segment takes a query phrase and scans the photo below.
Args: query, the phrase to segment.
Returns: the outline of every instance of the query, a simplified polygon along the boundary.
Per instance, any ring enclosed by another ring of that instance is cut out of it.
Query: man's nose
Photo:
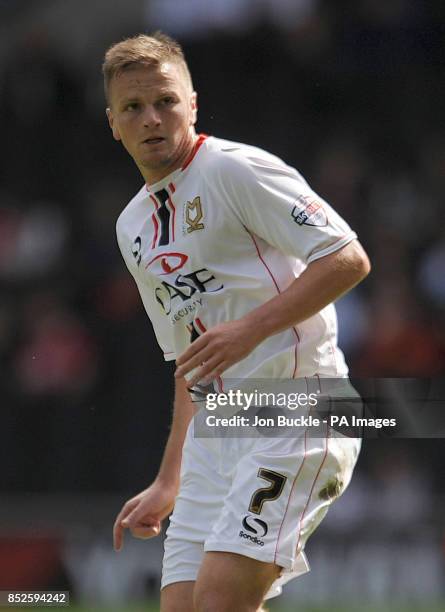
[[[159,114],[153,106],[147,106],[144,111],[143,119],[144,127],[151,128],[159,126],[161,122]]]

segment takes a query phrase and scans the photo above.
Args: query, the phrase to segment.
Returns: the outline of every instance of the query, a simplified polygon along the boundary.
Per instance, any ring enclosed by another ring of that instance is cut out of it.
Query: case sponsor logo
[[[174,252],[167,252],[169,253],[164,253],[157,256],[152,259],[146,264],[145,269],[151,267],[150,272],[158,276],[162,276],[176,271],[184,266],[188,259],[188,256],[182,253]]]
[[[173,309],[177,308],[176,304],[179,299],[179,307],[184,306],[184,302],[188,301],[196,293],[198,294],[215,292],[220,290],[224,287],[212,274],[209,270],[203,268],[186,274],[179,274],[168,282],[164,279],[161,283],[155,290],[155,299],[160,304],[166,315],[170,315]],[[194,303],[197,303],[195,295]]]

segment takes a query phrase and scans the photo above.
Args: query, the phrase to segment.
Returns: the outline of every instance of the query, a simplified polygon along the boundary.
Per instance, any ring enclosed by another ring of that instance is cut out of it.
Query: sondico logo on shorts
[[[264,541],[259,538],[266,536],[268,529],[266,522],[258,518],[247,515],[243,519],[242,524],[244,529],[250,533],[240,530],[239,537],[243,538],[252,542],[260,546],[264,546]]]

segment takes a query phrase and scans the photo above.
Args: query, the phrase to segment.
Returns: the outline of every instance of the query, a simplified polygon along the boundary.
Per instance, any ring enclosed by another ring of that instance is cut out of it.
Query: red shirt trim
[[[158,209],[159,205],[156,199],[153,195],[150,194],[150,198],[153,202],[155,206],[155,210],[152,215],[152,221],[154,225],[155,230],[151,248],[154,249],[156,245],[156,243],[158,236],[158,232],[159,226],[158,221],[156,217],[156,212]]]
[[[183,171],[188,167],[194,158],[204,141],[208,138],[208,134],[199,134],[198,138],[190,155],[186,160],[184,164],[181,169]]]

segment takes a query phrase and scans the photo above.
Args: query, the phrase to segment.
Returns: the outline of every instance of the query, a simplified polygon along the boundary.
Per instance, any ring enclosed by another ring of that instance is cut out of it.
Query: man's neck
[[[157,183],[185,164],[192,154],[198,140],[198,136],[196,133],[194,128],[191,128],[187,138],[180,150],[178,157],[170,164],[162,168],[152,170],[145,167],[138,167],[147,185],[151,185]]]

